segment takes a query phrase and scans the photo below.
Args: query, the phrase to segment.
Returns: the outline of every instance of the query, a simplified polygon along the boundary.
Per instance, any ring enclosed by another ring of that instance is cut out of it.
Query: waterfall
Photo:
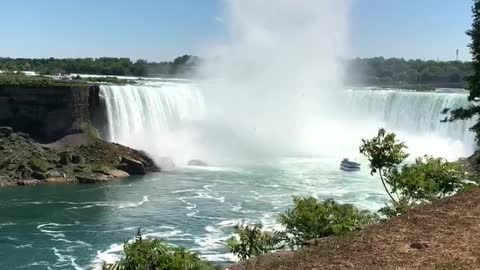
[[[441,113],[446,108],[452,109],[469,106],[466,94],[460,93],[413,92],[388,90],[350,90],[345,92],[348,106],[351,113],[366,119],[384,123],[386,129],[399,130],[419,135],[424,134],[433,134],[454,140],[462,141],[469,144],[474,142],[474,134],[468,130],[474,124],[474,120],[464,121],[457,121],[450,123],[443,123],[442,120],[447,116]]]
[[[465,93],[414,92],[386,90],[346,90],[338,95],[336,103],[343,105],[330,115],[322,116],[325,121],[316,123],[317,129],[307,129],[301,137],[290,137],[292,142],[284,140],[292,149],[301,145],[302,149],[297,152],[285,150],[286,155],[342,155],[358,154],[358,146],[362,138],[372,137],[380,126],[396,133],[400,139],[406,141],[412,156],[427,154],[453,159],[471,154],[475,146],[473,133],[468,130],[475,120],[440,123],[445,116],[441,114],[443,109],[469,106]],[[220,127],[226,122],[216,123],[209,117],[207,104],[208,97],[200,86],[191,82],[152,82],[141,85],[127,85],[121,86],[105,85],[101,86],[101,94],[105,102],[108,124],[106,136],[108,140],[147,151],[157,158],[169,156],[178,164],[184,164],[187,160],[196,158],[213,160],[216,153],[217,161],[223,157],[235,158],[233,153],[247,149],[242,158],[254,158],[259,154],[250,150],[258,150],[263,142],[255,141],[255,137],[247,137],[238,130],[230,128],[237,123],[229,123],[230,127]],[[243,104],[247,111],[249,104]],[[281,150],[274,153],[281,156]]]
[[[345,92],[347,114],[356,116],[352,119],[362,125],[371,125],[370,134],[372,134],[374,128],[383,127],[396,133],[399,139],[405,141],[408,147],[412,158],[426,154],[444,157],[450,160],[471,155],[475,149],[476,145],[473,133],[468,129],[474,125],[475,119],[443,123],[442,120],[448,116],[441,113],[445,108],[455,109],[469,106],[467,95],[463,93],[421,92],[390,90],[350,90]]]
[[[100,89],[101,95],[105,102],[107,119],[108,124],[106,137],[110,141],[122,144],[149,152],[155,158],[171,155],[170,151],[178,151],[178,143],[187,132],[183,132],[185,127],[191,122],[203,119],[205,115],[205,107],[203,97],[198,87],[191,83],[156,82],[152,84],[115,86],[111,85],[102,85]]]

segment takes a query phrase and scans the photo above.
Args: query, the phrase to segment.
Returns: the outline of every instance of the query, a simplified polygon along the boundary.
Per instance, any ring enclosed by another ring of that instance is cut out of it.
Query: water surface
[[[230,236],[232,227],[239,222],[262,222],[268,229],[276,226],[275,217],[290,205],[292,195],[306,196],[310,195],[322,198],[333,198],[343,202],[353,203],[361,208],[376,209],[382,206],[385,198],[379,181],[368,174],[367,169],[359,173],[348,173],[338,170],[339,159],[302,159],[296,158],[279,160],[261,164],[239,166],[231,168],[200,168],[188,167],[169,172],[129,178],[105,184],[93,185],[54,185],[30,187],[16,187],[0,189],[0,259],[0,269],[91,269],[103,260],[110,261],[117,258],[123,242],[133,238],[139,226],[147,237],[160,237],[174,244],[183,246],[201,254],[205,259],[223,263],[236,259],[224,249],[225,240]]]

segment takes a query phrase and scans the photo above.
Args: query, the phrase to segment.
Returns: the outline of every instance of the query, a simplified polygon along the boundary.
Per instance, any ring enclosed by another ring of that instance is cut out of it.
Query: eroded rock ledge
[[[91,137],[87,134],[79,133],[66,136],[56,142],[48,144],[41,144],[34,140],[27,133],[17,132],[8,127],[0,127],[0,186],[25,185],[30,185],[48,183],[63,183],[68,182],[91,183],[105,182],[114,179],[131,175],[142,175],[147,173],[161,171],[145,153],[117,144],[106,142],[100,139]]]

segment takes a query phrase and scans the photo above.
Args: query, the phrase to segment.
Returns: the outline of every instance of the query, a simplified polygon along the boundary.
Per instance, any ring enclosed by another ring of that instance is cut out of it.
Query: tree
[[[380,129],[377,136],[369,140],[362,140],[362,144],[359,151],[366,156],[370,162],[371,174],[378,172],[383,185],[392,202],[392,206],[388,205],[379,211],[387,217],[392,217],[404,212],[412,207],[426,202],[430,202],[453,194],[464,187],[463,176],[459,167],[457,164],[447,162],[445,159],[428,156],[417,158],[413,164],[406,164],[400,166],[408,156],[404,151],[406,147],[404,143],[398,142],[394,133],[387,133],[384,129]]]
[[[473,58],[472,62],[473,74],[467,78],[469,94],[468,100],[474,103],[468,108],[460,108],[451,111],[450,121],[469,119],[473,117],[480,116],[480,107],[479,103],[480,99],[480,0],[474,0],[472,8],[473,17],[472,28],[466,32],[471,40],[469,47]],[[480,121],[470,128],[476,135],[477,143],[480,143]],[[445,112],[449,111],[448,107]]]
[[[398,200],[393,197],[392,193],[396,186],[395,179],[390,179],[389,177],[396,168],[398,166],[409,156],[404,150],[406,147],[405,143],[397,141],[395,133],[387,133],[382,127],[378,132],[377,136],[369,140],[363,139],[360,148],[360,153],[366,156],[370,163],[371,173],[372,175],[378,172],[384,188],[394,204],[398,204]]]

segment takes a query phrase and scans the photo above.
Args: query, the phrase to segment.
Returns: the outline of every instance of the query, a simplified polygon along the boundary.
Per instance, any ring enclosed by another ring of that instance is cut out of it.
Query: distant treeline
[[[414,85],[429,85],[437,87],[461,87],[465,86],[465,79],[473,73],[471,62],[451,61],[434,61],[412,60],[407,60],[395,58],[385,59],[382,57],[375,58],[355,59],[347,61],[347,68],[346,75],[347,83],[357,85],[372,85],[391,86]]]
[[[168,76],[188,76],[198,65],[200,60],[197,56],[185,55],[171,61],[159,62],[149,62],[145,60],[141,60],[133,61],[128,58],[112,58],[108,57],[96,58],[76,58],[58,59],[54,58],[38,59],[14,58],[0,58],[0,70],[7,71],[34,71],[40,74],[45,75],[71,74],[74,73],[103,75],[126,76],[153,76],[157,75]]]
[[[472,74],[472,67],[470,62],[451,61],[443,62],[437,61],[407,60],[394,58],[386,59],[382,57],[356,59],[346,60],[346,83],[352,85],[377,85],[381,86],[390,85],[394,86],[409,85],[456,86],[463,86],[466,77]],[[52,58],[44,59],[0,58],[0,70],[13,71],[35,71],[41,74],[50,75],[78,73],[85,74],[111,75],[118,76],[190,76],[202,61],[198,56],[184,55],[171,61],[159,62],[149,62],[145,60],[132,61],[128,58],[98,58],[58,59]]]

